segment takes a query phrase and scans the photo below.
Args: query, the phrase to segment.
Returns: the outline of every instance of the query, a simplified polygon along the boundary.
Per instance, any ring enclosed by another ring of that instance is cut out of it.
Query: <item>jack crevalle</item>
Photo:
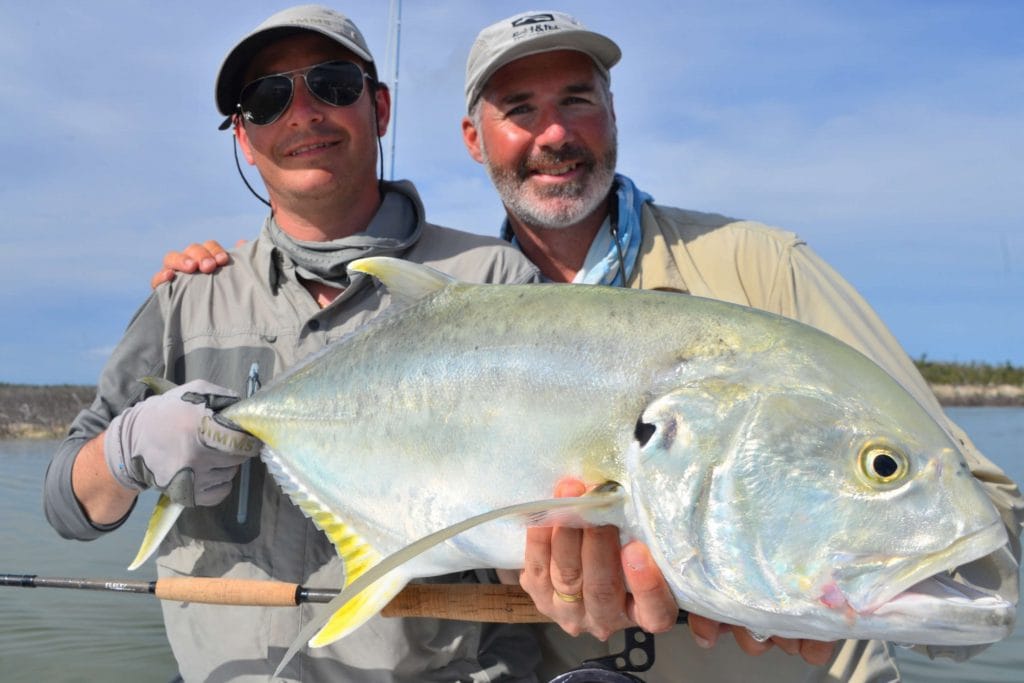
[[[411,579],[478,567],[521,567],[526,523],[616,523],[625,539],[642,539],[649,547],[683,609],[767,635],[823,640],[874,638],[915,644],[960,645],[994,642],[1008,636],[1015,619],[1015,604],[955,582],[946,571],[998,550],[1008,542],[1004,525],[949,434],[889,375],[853,348],[804,324],[737,305],[677,294],[577,285],[469,285],[403,260],[372,258],[354,262],[349,269],[377,276],[405,306],[357,330],[221,414],[264,442],[263,459],[279,484],[331,539],[345,563],[347,585],[330,620],[309,642],[314,647],[342,638],[380,610]],[[387,572],[373,566],[419,539],[486,512],[517,506],[406,558]],[[601,487],[578,499],[550,499],[558,480],[569,475]],[[158,508],[140,556],[152,551],[176,514],[174,507]]]

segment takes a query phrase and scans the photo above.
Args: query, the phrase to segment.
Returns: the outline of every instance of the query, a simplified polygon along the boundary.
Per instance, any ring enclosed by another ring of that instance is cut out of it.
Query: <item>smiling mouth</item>
[[[339,143],[334,142],[321,142],[302,146],[291,151],[286,155],[292,157],[297,156],[317,150],[332,147]]]
[[[542,168],[535,168],[530,170],[530,175],[557,176],[563,176],[571,173],[582,166],[579,162],[575,162],[556,167]]]

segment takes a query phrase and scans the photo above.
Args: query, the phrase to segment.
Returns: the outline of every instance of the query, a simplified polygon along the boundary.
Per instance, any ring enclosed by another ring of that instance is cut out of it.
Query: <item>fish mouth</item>
[[[925,556],[910,556],[895,558],[859,558],[854,562],[840,564],[844,568],[834,573],[835,587],[841,594],[841,601],[858,614],[881,614],[883,610],[898,611],[900,604],[924,602],[933,603],[955,600],[976,602],[979,606],[1001,607],[1001,603],[1010,604],[998,596],[983,594],[988,600],[982,598],[982,592],[955,579],[947,573],[949,569],[966,564],[1003,548],[1007,542],[1007,532],[999,520],[973,533],[960,538],[941,550]],[[834,602],[836,598],[829,596],[824,602]]]
[[[1006,612],[1011,619],[1016,608],[1013,603],[996,594],[987,592],[964,583],[947,574],[933,576],[910,587],[883,604],[873,611],[874,615],[927,613],[937,603],[952,603],[968,610],[977,610],[985,612]]]

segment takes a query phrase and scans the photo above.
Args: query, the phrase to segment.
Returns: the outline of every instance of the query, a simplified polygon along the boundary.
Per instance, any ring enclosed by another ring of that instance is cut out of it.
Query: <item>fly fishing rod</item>
[[[172,577],[150,580],[44,577],[34,575],[0,574],[0,586],[31,588],[54,588],[152,595],[161,600],[212,604],[291,607],[306,603],[326,603],[338,595],[338,590],[307,587],[297,584],[275,581],[193,577]],[[543,623],[551,620],[537,611],[530,597],[519,586],[499,584],[409,584],[381,612],[384,617],[420,617],[501,623]]]
[[[293,607],[306,603],[327,603],[340,593],[335,589],[308,588],[299,584],[275,581],[194,577],[170,577],[151,580],[46,577],[30,574],[0,574],[0,587],[51,588],[151,595],[161,600],[243,606]],[[552,621],[537,610],[531,598],[519,586],[500,584],[408,584],[380,613],[386,617],[422,617],[511,624],[546,623]],[[654,663],[654,636],[634,627],[625,631],[626,647],[623,652],[584,662],[582,666],[555,677],[550,683],[592,683],[639,681],[628,673],[646,671]],[[680,611],[679,623],[685,622],[686,612]]]

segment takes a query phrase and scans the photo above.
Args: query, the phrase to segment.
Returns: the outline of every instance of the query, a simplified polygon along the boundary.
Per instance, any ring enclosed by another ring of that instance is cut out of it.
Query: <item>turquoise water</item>
[[[147,596],[69,590],[0,588],[0,680],[56,683],[90,681],[166,682],[175,675],[176,668],[163,634],[158,601]],[[143,567],[137,577],[124,570],[142,537],[147,514],[135,514],[121,531],[86,544],[59,539],[43,518],[41,507],[41,481],[55,442],[0,441],[0,457],[4,474],[0,482],[0,546],[3,550],[0,573],[93,578],[153,578],[151,564]],[[898,651],[904,678],[907,683],[1006,683],[1024,681],[1024,633],[1019,627],[1011,637],[964,664],[930,660],[912,652]],[[952,415],[986,454],[1019,482],[1024,481],[1024,409],[1018,408],[950,409]],[[155,498],[143,497],[139,510],[150,510]]]

